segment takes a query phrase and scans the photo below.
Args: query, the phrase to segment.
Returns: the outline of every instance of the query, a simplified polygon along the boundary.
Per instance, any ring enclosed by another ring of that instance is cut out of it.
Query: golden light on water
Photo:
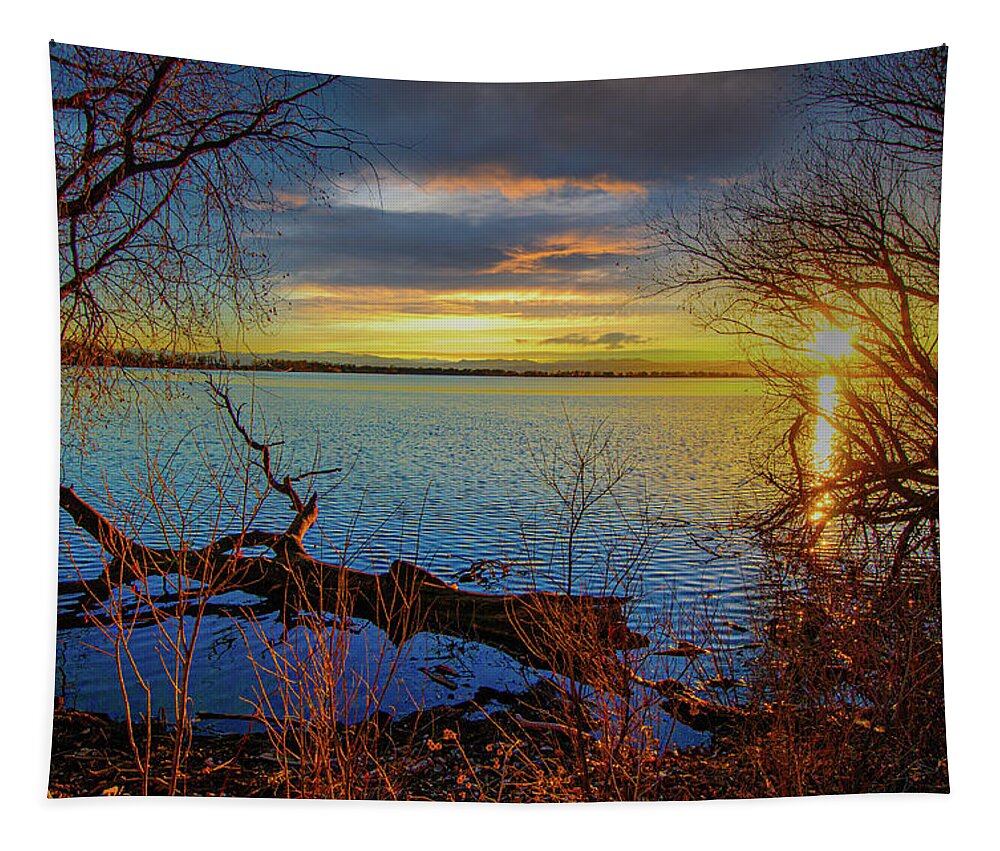
[[[816,378],[816,417],[813,448],[813,472],[822,484],[832,476],[837,433],[836,423],[836,410],[839,402],[838,379],[835,374],[822,374]],[[853,353],[851,332],[843,329],[828,327],[816,331],[808,347],[810,356],[826,361],[832,368],[839,368],[834,362],[842,362]],[[822,493],[813,503],[809,516],[809,521],[821,527],[826,524],[833,506],[833,499],[829,493]]]
[[[821,479],[827,479],[832,471],[832,464],[835,446],[836,429],[834,425],[835,413],[839,398],[837,377],[833,375],[823,375],[818,377],[816,385],[817,395],[817,415],[813,448],[813,471]],[[825,522],[832,504],[832,500],[829,494],[823,494],[814,503],[808,519],[813,523],[818,524]]]
[[[836,376],[830,375],[824,375],[819,378],[817,382],[817,388],[820,396],[828,396],[832,394],[836,394],[837,384],[837,380]]]
[[[832,505],[832,499],[829,494],[824,494],[814,503],[812,511],[809,516],[809,520],[814,524],[818,525],[825,522],[828,515],[829,509]]]
[[[814,471],[821,476],[827,476],[830,472],[834,445],[835,429],[833,424],[835,410],[839,399],[836,376],[825,375],[818,378],[817,383],[817,420],[815,430],[814,453]]]

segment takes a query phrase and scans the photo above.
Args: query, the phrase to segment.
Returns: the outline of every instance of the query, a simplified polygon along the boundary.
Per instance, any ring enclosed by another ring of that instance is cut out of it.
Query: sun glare
[[[816,332],[810,345],[810,352],[816,356],[827,358],[843,358],[849,356],[852,352],[852,336],[850,332],[837,329],[827,329]]]

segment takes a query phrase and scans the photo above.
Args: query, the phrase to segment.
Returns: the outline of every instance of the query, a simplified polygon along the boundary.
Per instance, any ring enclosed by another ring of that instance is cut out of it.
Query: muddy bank
[[[605,800],[691,800],[748,796],[754,794],[753,767],[720,747],[638,752],[622,743],[601,742],[597,731],[585,723],[574,727],[551,703],[551,696],[538,688],[517,695],[483,688],[472,701],[419,712],[397,720],[381,715],[337,731],[338,741],[328,745],[325,766],[300,748],[303,742],[268,733],[256,722],[243,734],[194,734],[177,785],[180,793],[192,796],[267,797],[330,797],[358,799],[514,802]],[[49,797],[66,797],[168,793],[174,734],[163,724],[154,724],[148,750],[151,769],[145,779],[139,771],[125,724],[101,715],[59,708],[55,709]],[[146,727],[135,733],[142,755],[146,753]]]

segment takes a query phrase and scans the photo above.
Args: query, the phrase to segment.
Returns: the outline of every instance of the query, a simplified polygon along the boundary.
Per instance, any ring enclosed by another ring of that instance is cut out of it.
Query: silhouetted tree
[[[101,396],[112,373],[94,368],[114,364],[118,353],[129,348],[173,351],[218,345],[220,326],[260,322],[269,313],[268,258],[254,243],[266,223],[267,213],[280,207],[286,190],[323,176],[335,153],[369,162],[364,151],[373,151],[364,135],[339,124],[324,97],[336,78],[82,47],[52,43],[51,50],[60,262],[61,337],[64,362],[73,364],[72,380],[65,383],[74,408]]]
[[[654,289],[687,293],[706,325],[722,333],[742,335],[758,372],[792,408],[791,425],[768,470],[782,497],[760,520],[761,530],[788,535],[797,547],[810,546],[833,519],[846,545],[865,544],[865,555],[883,554],[894,571],[924,555],[935,561],[938,537],[937,342],[940,180],[944,109],[946,48],[940,48],[809,68],[804,74],[802,104],[813,123],[801,147],[781,165],[725,190],[693,216],[664,215],[653,224],[663,259]],[[825,470],[805,462],[818,424],[833,431],[832,454]],[[816,382],[823,374],[837,378],[823,399]],[[828,407],[835,386],[835,410]]]

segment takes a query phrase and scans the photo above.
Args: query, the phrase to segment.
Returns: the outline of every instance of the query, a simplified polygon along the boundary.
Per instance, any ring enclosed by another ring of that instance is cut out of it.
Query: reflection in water
[[[839,398],[836,375],[822,375],[817,380],[817,417],[813,450],[813,471],[821,482],[830,476],[835,435],[834,414]],[[813,504],[810,520],[817,524],[825,521],[833,500],[828,493],[823,493]]]
[[[834,500],[826,488],[835,472],[833,468],[836,439],[835,414],[839,402],[838,381],[836,375],[826,374],[818,376],[816,387],[816,414],[812,477],[816,488],[816,496],[809,511],[808,519],[818,532],[817,547],[821,546],[826,535],[827,525],[834,508]],[[843,363],[852,353],[853,331],[843,328],[828,327],[815,330],[810,352],[817,361],[822,360],[828,364]]]
[[[826,477],[830,472],[831,461],[835,431],[833,424],[833,416],[839,397],[836,377],[831,375],[825,375],[818,378],[817,385],[818,396],[817,403],[818,413],[815,432],[814,455],[814,471],[821,477]]]

